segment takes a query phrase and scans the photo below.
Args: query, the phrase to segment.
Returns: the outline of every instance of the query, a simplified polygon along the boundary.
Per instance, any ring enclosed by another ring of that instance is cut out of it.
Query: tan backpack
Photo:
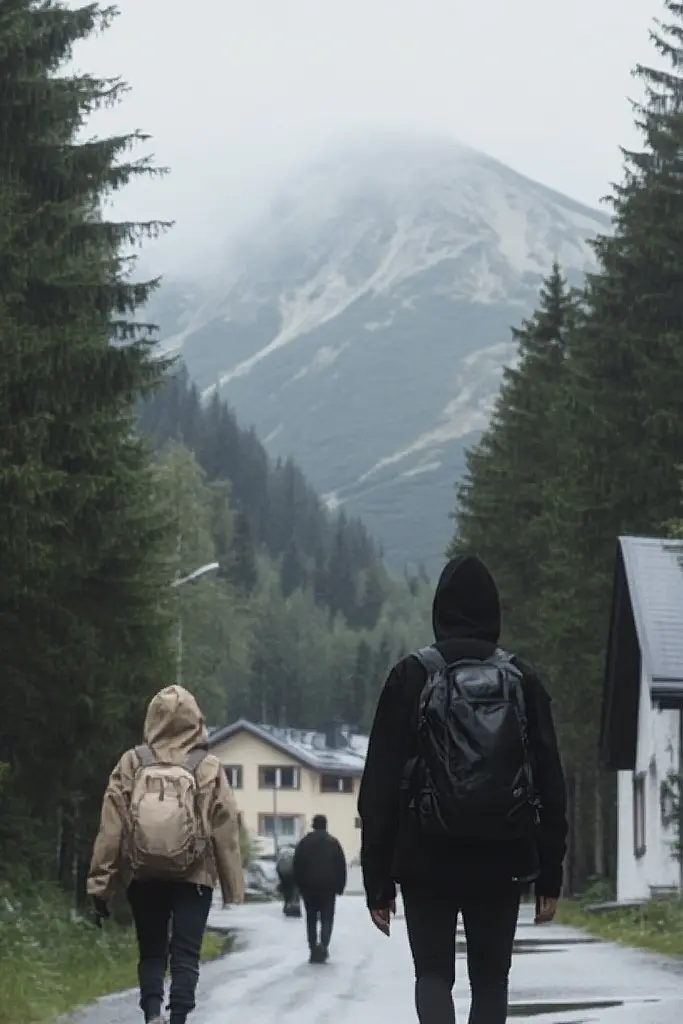
[[[135,749],[140,762],[134,778],[128,816],[127,858],[134,879],[183,880],[207,854],[209,841],[204,824],[199,803],[196,770],[205,756],[204,750],[193,750],[184,764],[171,763],[159,760],[149,746],[143,745]]]

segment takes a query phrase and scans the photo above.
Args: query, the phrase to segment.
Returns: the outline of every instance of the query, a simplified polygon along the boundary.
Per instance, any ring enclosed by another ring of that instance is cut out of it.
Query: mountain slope
[[[448,537],[454,483],[463,467],[463,446],[472,442],[487,420],[502,366],[514,357],[509,328],[533,308],[540,281],[556,258],[576,282],[594,264],[587,238],[608,228],[608,218],[522,176],[490,158],[452,142],[388,137],[352,146],[309,167],[283,191],[267,215],[236,243],[211,280],[191,293],[169,281],[153,313],[161,324],[165,348],[180,351],[191,373],[208,396],[215,387],[224,392],[242,420],[253,423],[272,454],[293,454],[331,507],[342,505],[361,517],[383,543],[390,565],[421,562],[436,570]]]

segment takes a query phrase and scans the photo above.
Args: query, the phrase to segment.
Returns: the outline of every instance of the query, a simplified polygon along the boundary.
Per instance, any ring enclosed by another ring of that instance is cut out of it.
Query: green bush
[[[2,995],[0,1002],[0,1024],[31,1024],[49,1020],[78,1006],[86,1005],[103,995],[136,986],[137,950],[132,929],[108,921],[100,931],[89,920],[76,914],[55,888],[46,887],[27,897],[20,897],[0,885],[0,972]],[[223,943],[222,937],[207,933],[202,956],[209,958],[219,953]]]

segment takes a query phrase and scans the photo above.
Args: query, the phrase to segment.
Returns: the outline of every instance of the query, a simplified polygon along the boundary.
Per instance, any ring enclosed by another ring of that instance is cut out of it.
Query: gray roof
[[[648,680],[652,702],[662,708],[683,709],[683,541],[636,537],[619,537],[617,543],[603,694],[600,734],[600,749],[603,765],[614,770],[633,770],[636,762],[641,674]]]
[[[619,541],[643,666],[653,691],[666,690],[672,686],[683,693],[683,542],[639,537],[620,537]]]
[[[341,727],[338,734],[339,746],[332,748],[327,745],[325,734],[320,732],[252,723],[244,718],[229,725],[212,731],[209,736],[210,749],[242,731],[247,732],[304,765],[316,771],[339,775],[360,776],[363,772],[369,737],[353,733],[348,727]]]

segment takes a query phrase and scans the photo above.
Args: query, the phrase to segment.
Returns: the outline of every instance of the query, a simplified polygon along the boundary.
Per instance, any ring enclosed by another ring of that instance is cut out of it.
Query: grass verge
[[[17,900],[0,888],[0,972],[2,995],[0,999],[0,1024],[36,1024],[90,1003],[101,996],[133,987],[137,984],[137,950],[132,928],[107,922],[101,932],[87,921],[76,919],[58,893],[48,890],[27,900]],[[203,959],[210,959],[221,953],[225,938],[207,931],[202,950]]]
[[[651,901],[643,907],[609,911],[596,914],[586,913],[585,904],[561,900],[557,917],[558,922],[580,928],[599,938],[629,946],[677,957],[683,957],[683,901],[679,899]]]

